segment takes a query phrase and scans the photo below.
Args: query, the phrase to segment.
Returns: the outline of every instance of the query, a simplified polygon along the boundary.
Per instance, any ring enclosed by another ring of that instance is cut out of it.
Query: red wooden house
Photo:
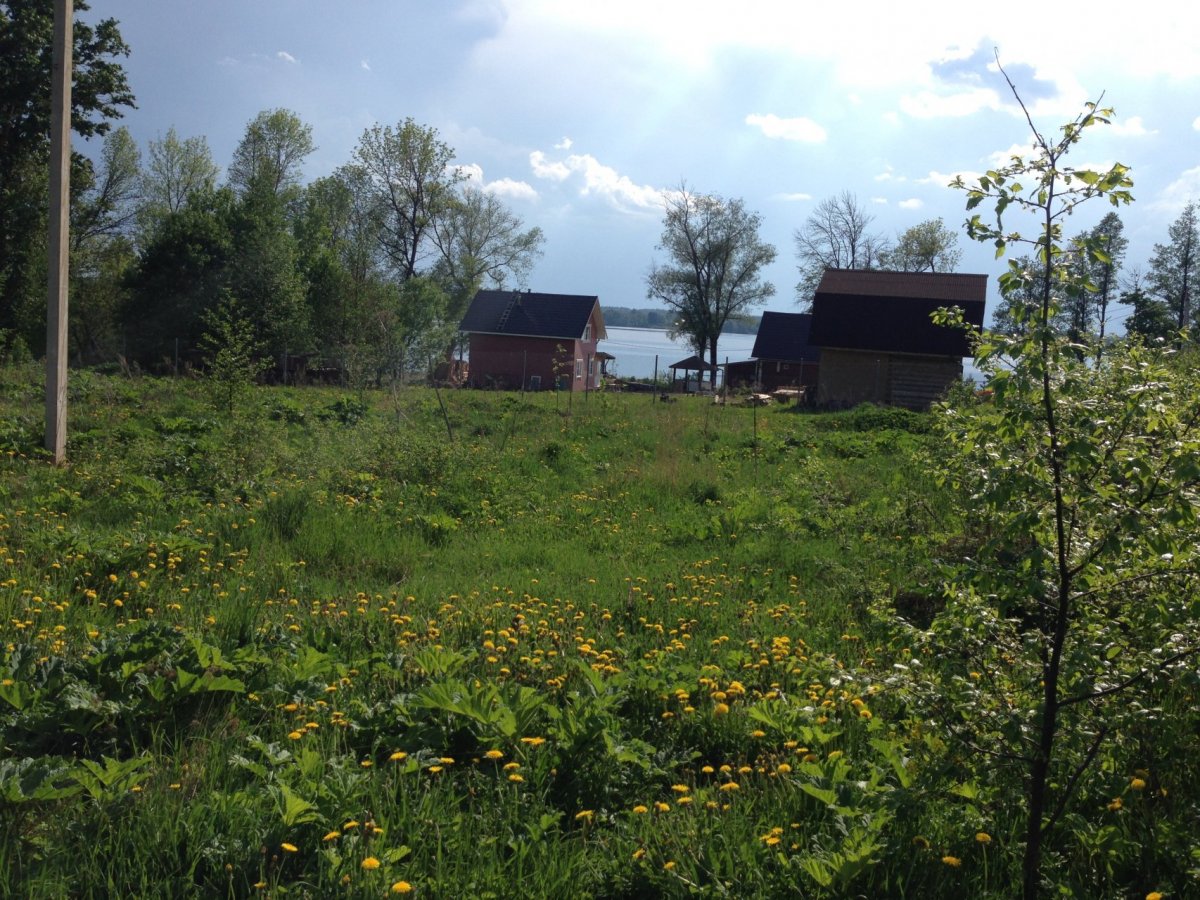
[[[469,386],[535,390],[557,388],[563,390],[581,391],[599,388],[601,368],[596,343],[607,336],[598,297],[513,291],[481,290],[475,296],[460,325],[460,330],[469,337]]]

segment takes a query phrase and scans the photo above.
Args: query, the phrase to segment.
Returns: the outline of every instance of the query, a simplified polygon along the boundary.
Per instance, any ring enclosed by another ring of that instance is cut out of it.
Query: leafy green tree
[[[150,141],[140,189],[142,204],[138,217],[143,244],[150,240],[156,227],[166,217],[183,209],[192,194],[215,191],[219,168],[213,161],[206,139],[202,136],[189,137],[181,141],[173,125],[162,139]]]
[[[499,290],[509,284],[519,288],[523,287],[533,264],[540,255],[544,237],[539,227],[525,229],[522,220],[508,209],[499,198],[467,182],[454,193],[440,215],[433,220],[433,233],[440,257],[433,269],[434,276],[441,282],[449,301],[446,311],[447,319],[457,325],[477,291],[486,283]]]
[[[905,272],[954,272],[961,258],[961,250],[957,247],[958,235],[949,229],[941,218],[927,220],[909,228],[899,235],[895,246],[880,255],[880,267]]]
[[[44,333],[44,284],[42,280],[46,208],[45,195],[50,142],[53,0],[5,0],[0,3],[0,332],[14,333],[14,328],[31,325],[22,310],[33,309],[27,318]],[[114,19],[103,19],[93,27],[77,17],[74,23],[73,78],[71,120],[74,133],[85,138],[108,133],[111,121],[135,103],[124,70],[116,59],[130,53]],[[73,179],[81,179],[90,165],[82,156],[74,154]],[[74,10],[85,13],[89,8],[85,0],[76,0]]]
[[[240,194],[245,195],[259,190],[278,196],[299,186],[303,161],[316,149],[312,139],[312,129],[292,111],[280,108],[261,112],[247,126],[245,134],[235,150],[228,172],[229,184]]]
[[[223,293],[229,287],[230,267],[234,257],[238,207],[236,198],[229,189],[195,192],[179,211],[168,214],[141,253],[129,280],[130,293],[121,318],[129,337],[129,349],[133,357],[153,366],[174,358],[176,348],[192,350],[204,330],[203,315],[219,303]]]
[[[409,117],[395,127],[375,125],[364,132],[355,151],[354,162],[367,177],[386,214],[382,224],[380,241],[390,263],[401,283],[418,274],[436,249],[431,239],[432,223],[443,214],[452,200],[452,188],[462,178],[449,167],[455,153],[452,148],[439,139],[437,129],[419,125]]]
[[[1108,327],[1110,305],[1118,299],[1120,274],[1128,246],[1128,239],[1124,237],[1123,223],[1117,213],[1109,211],[1089,233],[1089,244],[1093,249],[1094,256],[1090,258],[1089,280],[1093,287],[1092,298],[1098,330],[1098,353],[1102,353]]]
[[[1136,740],[1157,706],[1159,693],[1200,649],[1194,596],[1199,549],[1195,541],[1200,479],[1200,417],[1195,409],[1196,374],[1136,345],[1106,353],[1102,364],[1081,358],[1053,325],[1062,288],[1075,276],[1062,235],[1062,221],[1088,200],[1104,199],[1115,205],[1131,202],[1129,171],[1119,164],[1100,172],[1071,167],[1066,156],[1092,126],[1106,122],[1111,112],[1091,103],[1054,138],[1046,137],[1026,114],[1035,139],[1034,154],[982,175],[967,191],[967,209],[994,203],[995,221],[973,214],[967,233],[1004,253],[1013,245],[1027,245],[1041,266],[1036,275],[1038,302],[1024,332],[1012,338],[991,332],[976,350],[976,361],[994,392],[994,405],[962,405],[947,416],[945,472],[968,506],[984,542],[955,579],[953,598],[921,643],[946,663],[943,676],[930,680],[930,711],[958,741],[959,760],[975,760],[970,778],[1003,785],[1014,775],[1021,780],[1026,801],[1020,890],[1026,899],[1040,896],[1051,875],[1045,865],[1048,854],[1068,852],[1071,816],[1087,816],[1079,800],[1103,790],[1101,769],[1129,766],[1145,748]],[[1029,237],[1011,230],[1014,211],[1033,215],[1037,228]],[[1025,277],[1012,262],[1002,283]],[[1103,248],[1086,239],[1084,249],[1096,258]]]
[[[796,287],[798,303],[809,306],[825,269],[877,269],[890,249],[886,238],[869,230],[874,219],[849,190],[822,200],[814,212],[794,234],[800,280]]]
[[[1164,301],[1175,314],[1177,329],[1181,331],[1191,325],[1196,312],[1193,308],[1192,299],[1200,266],[1200,225],[1195,202],[1189,202],[1178,219],[1169,227],[1167,243],[1155,245],[1148,275],[1148,284],[1159,298]]]
[[[1131,312],[1125,321],[1127,334],[1138,336],[1146,343],[1152,343],[1170,340],[1178,336],[1176,317],[1166,302],[1146,291],[1141,271],[1135,271],[1129,279],[1120,296],[1120,303],[1132,307]]]
[[[684,183],[678,190],[664,193],[663,231],[658,248],[666,254],[666,263],[653,265],[647,276],[647,297],[661,301],[676,314],[680,331],[701,354],[706,350],[714,370],[718,362],[718,341],[725,322],[773,296],[775,287],[761,278],[761,269],[776,260],[776,249],[760,238],[761,216],[746,209],[741,199],[726,199],[717,195],[692,193]]]
[[[240,403],[258,378],[270,365],[256,336],[254,324],[242,314],[236,302],[226,294],[216,306],[206,311],[201,317],[205,328],[198,345],[207,358],[206,379],[210,387],[214,405],[233,419],[237,414]]]
[[[82,186],[72,206],[70,312],[69,345],[77,363],[85,364],[113,358],[119,349],[118,317],[125,300],[127,275],[136,260],[132,239],[140,197],[140,152],[126,128],[119,128],[106,136],[100,156],[100,165],[90,183]]]

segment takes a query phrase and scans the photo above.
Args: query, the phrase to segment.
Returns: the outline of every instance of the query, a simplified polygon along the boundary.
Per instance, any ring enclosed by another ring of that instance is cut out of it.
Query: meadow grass
[[[0,370],[0,741],[0,894],[16,896],[288,896],[573,897],[1009,896],[1019,861],[1020,801],[956,781],[935,727],[909,714],[897,667],[913,663],[896,609],[919,621],[938,607],[940,568],[967,539],[959,505],[934,486],[929,415],[868,408],[841,414],[715,406],[697,397],[661,405],[644,396],[598,393],[566,403],[552,394],[443,392],[442,403],[425,387],[359,395],[326,388],[258,389],[233,420],[215,414],[199,383],[72,376],[70,465],[56,470],[40,454],[40,386],[31,370]],[[1149,871],[1186,880],[1188,863],[1147,849],[1162,822],[1195,809],[1195,783],[1166,805],[1109,771],[1126,817],[1100,806],[1064,859],[1065,883],[1119,894]]]

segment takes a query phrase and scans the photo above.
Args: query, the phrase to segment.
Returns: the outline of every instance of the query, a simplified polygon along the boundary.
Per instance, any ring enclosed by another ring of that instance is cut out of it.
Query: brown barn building
[[[826,269],[813,300],[811,342],[821,348],[821,366],[817,404],[838,409],[868,402],[925,410],[963,376],[963,358],[972,354],[970,335],[963,330],[933,324],[930,314],[942,307],[959,306],[967,323],[978,332],[983,326],[987,276],[970,274],[914,273]]]
[[[460,325],[460,331],[469,335],[469,385],[476,387],[537,390],[556,388],[575,391],[595,389],[599,386],[601,365],[596,343],[607,336],[598,297],[513,291],[481,290],[475,296]]]
[[[770,392],[784,388],[806,387],[811,396],[817,385],[821,350],[810,343],[811,314],[766,311],[762,314],[752,353],[753,359],[727,363],[725,379],[730,388],[751,387]]]

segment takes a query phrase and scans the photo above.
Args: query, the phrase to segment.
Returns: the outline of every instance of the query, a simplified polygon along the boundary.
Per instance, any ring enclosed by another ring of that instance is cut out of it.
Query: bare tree
[[[876,269],[889,248],[887,238],[868,230],[874,219],[859,203],[855,195],[849,191],[843,191],[840,195],[827,198],[821,202],[802,227],[794,232],[800,279],[796,289],[798,302],[804,305],[811,304],[813,295],[825,269]]]

